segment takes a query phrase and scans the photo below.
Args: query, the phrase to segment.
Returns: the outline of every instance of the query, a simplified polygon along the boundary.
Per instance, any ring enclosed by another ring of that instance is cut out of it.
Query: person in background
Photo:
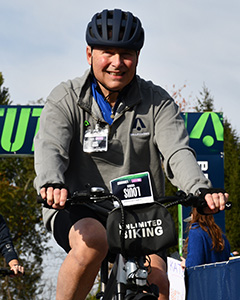
[[[14,272],[14,276],[23,275],[24,273],[24,267],[20,265],[18,260],[18,256],[14,248],[11,237],[10,232],[4,219],[2,215],[0,213],[0,251],[1,253],[4,257],[11,270]]]
[[[231,254],[232,257],[239,256],[239,252],[237,251],[233,251]]]
[[[191,219],[189,223],[189,233],[186,239],[184,247],[184,255],[186,258],[186,260],[183,259],[182,266],[187,268],[199,265],[207,264],[229,260],[230,254],[231,253],[229,241],[223,233],[221,229],[216,223],[214,219],[213,215],[202,215],[198,213],[196,208],[192,208]]]

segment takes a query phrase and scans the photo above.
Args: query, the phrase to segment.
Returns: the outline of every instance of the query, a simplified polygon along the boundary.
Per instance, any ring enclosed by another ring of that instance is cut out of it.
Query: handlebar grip
[[[197,207],[197,211],[201,214],[205,214],[203,209],[208,206],[206,201],[205,200],[205,196],[208,194],[220,193],[225,194],[226,192],[224,189],[220,188],[201,188],[197,191],[197,195],[199,198],[199,203],[195,206]],[[232,202],[228,201],[230,202],[226,202],[225,206],[225,210],[230,210],[232,206]]]
[[[43,199],[39,193],[37,196],[37,203],[42,204],[44,204],[46,201],[46,199]]]
[[[52,206],[49,206],[47,203],[47,199],[43,199],[40,194],[38,195],[37,196],[37,203],[39,204],[43,204],[44,206],[44,207],[48,208],[52,208]]]
[[[201,206],[196,206],[198,213],[202,214],[203,215],[208,215],[208,213],[207,213],[204,212],[204,208],[206,208],[208,206],[206,200],[205,202],[206,204],[201,205],[203,206],[199,205]],[[228,201],[229,202],[226,202],[225,206],[225,210],[230,210],[232,207],[232,202]],[[210,214],[212,213],[209,213],[209,215]],[[219,211],[220,213],[220,210]]]

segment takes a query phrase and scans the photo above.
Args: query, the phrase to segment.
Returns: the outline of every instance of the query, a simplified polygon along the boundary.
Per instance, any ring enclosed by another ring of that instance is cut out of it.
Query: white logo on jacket
[[[146,128],[145,124],[144,123],[141,118],[136,118],[134,122],[133,128],[133,132],[129,135],[134,136],[148,136],[151,134],[148,132],[143,132],[142,130]]]

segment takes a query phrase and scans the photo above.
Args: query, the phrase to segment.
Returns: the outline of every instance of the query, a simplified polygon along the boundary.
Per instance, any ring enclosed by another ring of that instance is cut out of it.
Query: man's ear
[[[92,48],[89,46],[87,46],[86,51],[87,60],[90,66],[92,63]]]

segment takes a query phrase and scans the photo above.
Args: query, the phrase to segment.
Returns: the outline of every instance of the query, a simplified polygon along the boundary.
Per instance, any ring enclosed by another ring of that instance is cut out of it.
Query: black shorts
[[[106,226],[106,222],[104,223],[100,217],[91,209],[84,205],[78,205],[80,206],[75,206],[71,207],[68,209],[60,210],[57,214],[54,221],[54,227],[53,234],[54,232],[54,237],[57,242],[67,253],[70,251],[69,238],[68,239],[70,229],[75,223],[81,219],[90,217],[96,219],[101,222],[105,228]]]
[[[105,228],[106,226],[106,219],[105,222],[103,220],[95,211],[84,205],[78,205],[80,206],[75,206],[71,207],[68,209],[60,210],[57,214],[54,221],[54,227],[53,234],[54,232],[54,237],[58,244],[68,253],[71,249],[69,243],[69,237],[68,239],[70,229],[75,223],[81,219],[90,217],[91,218],[97,219]],[[165,249],[164,251],[160,251],[156,254],[159,255],[167,264],[167,258]]]

